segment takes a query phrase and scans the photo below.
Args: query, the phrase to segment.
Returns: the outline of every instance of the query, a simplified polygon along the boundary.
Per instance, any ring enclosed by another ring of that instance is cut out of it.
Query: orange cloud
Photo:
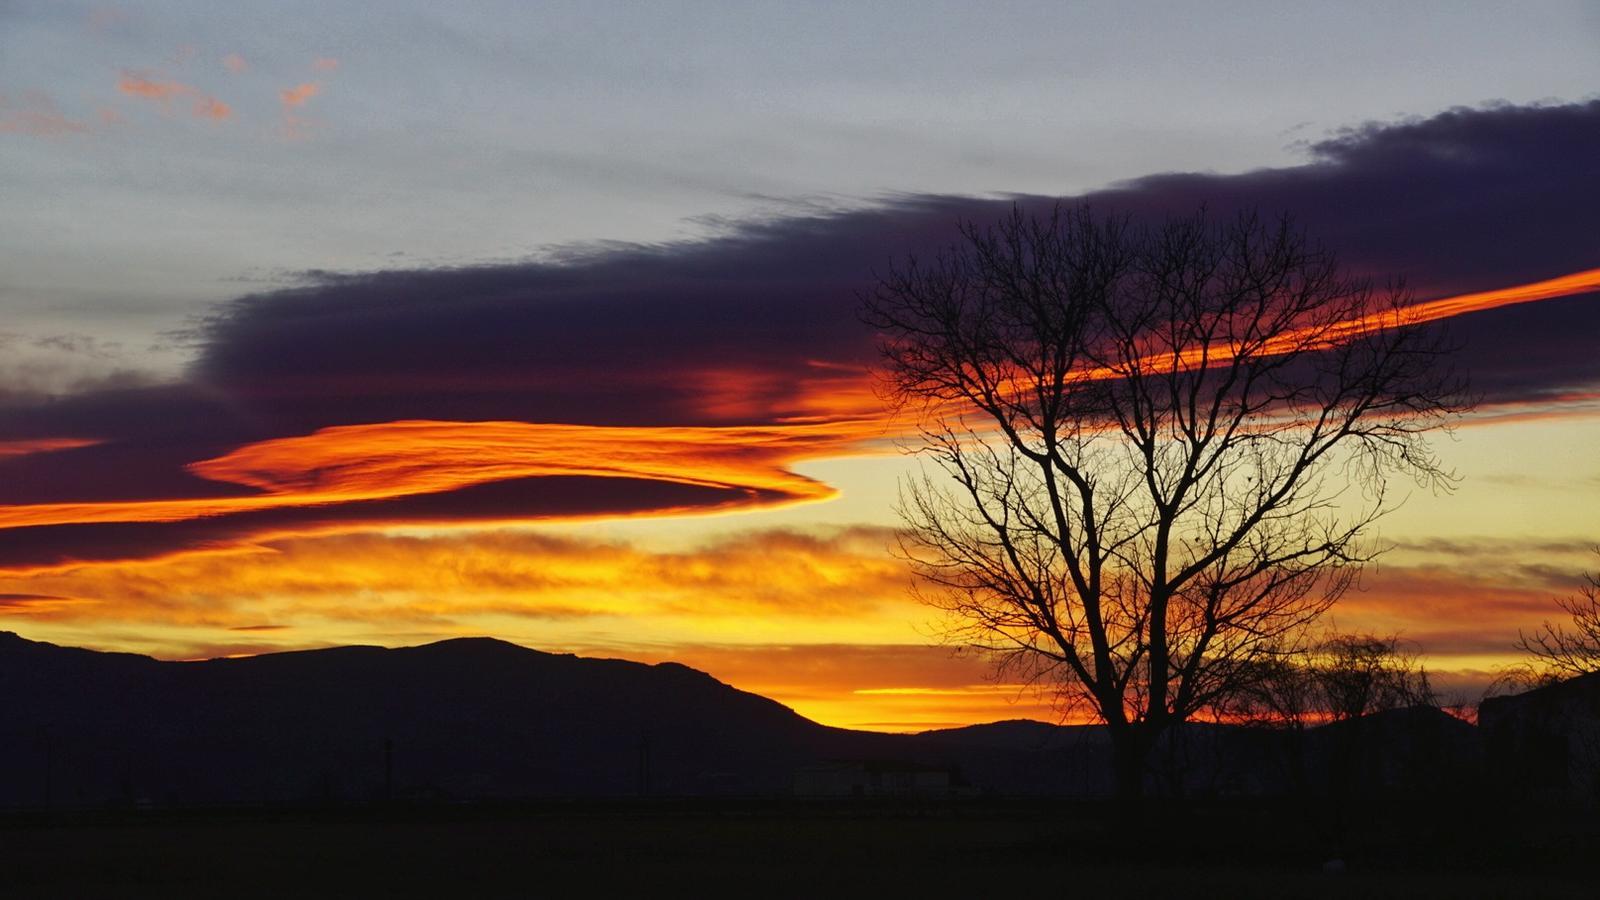
[[[212,97],[205,97],[196,101],[195,114],[200,117],[216,120],[222,120],[231,117],[232,111],[228,105]]]
[[[295,111],[321,92],[320,82],[306,82],[279,92],[279,96],[283,111],[283,133],[286,138],[293,140],[305,137],[307,129],[313,124],[312,120],[297,115]]]
[[[27,455],[91,446],[99,442],[91,440],[59,438],[16,441],[0,441],[0,461]]]
[[[1457,315],[1524,303],[1570,296],[1600,290],[1600,267],[1540,281],[1498,289],[1459,295],[1420,303],[1410,308],[1411,315],[1418,321],[1431,321]]]
[[[0,620],[31,637],[181,658],[356,643],[404,644],[471,634],[491,634],[546,650],[690,664],[746,690],[769,696],[827,724],[901,731],[1022,717],[1052,720],[1067,714],[1050,692],[994,680],[987,660],[932,645],[931,614],[908,597],[909,571],[887,552],[891,530],[861,527],[810,532],[759,530],[674,550],[540,530],[508,530],[428,535],[351,534],[278,540],[253,548],[127,564],[83,566],[49,572],[0,574]],[[1397,632],[1420,645],[1441,683],[1469,696],[1494,666],[1515,661],[1514,636],[1558,612],[1550,598],[1571,592],[1561,575],[1588,560],[1584,545],[1433,541],[1397,549],[1401,563],[1370,571],[1362,590],[1344,597],[1331,624],[1345,631]]]
[[[227,104],[201,91],[194,86],[174,81],[160,81],[135,72],[124,72],[118,83],[118,90],[130,96],[167,103],[179,98],[193,100],[193,112],[197,117],[215,120],[223,120],[231,117],[233,111]]]
[[[1531,302],[1572,296],[1600,290],[1600,267],[1531,283],[1437,299],[1384,310],[1358,318],[1322,323],[1288,330],[1265,339],[1253,352],[1263,356],[1315,351],[1342,345],[1381,328],[1418,325],[1466,314]],[[1235,357],[1239,347],[1206,346],[1189,348],[1177,353],[1165,350],[1141,357],[1133,364],[1115,368],[1105,367],[1083,371],[1086,379],[1118,378],[1135,366],[1146,371],[1167,371],[1175,367],[1213,366],[1226,364]]]
[[[864,527],[809,533],[779,530],[747,533],[679,550],[648,550],[633,544],[521,530],[478,531],[427,536],[360,534],[284,538],[246,548],[113,565],[82,565],[49,572],[0,573],[0,591],[9,596],[66,599],[89,605],[69,613],[51,610],[56,617],[236,627],[242,621],[296,623],[335,620],[374,624],[404,621],[443,623],[487,615],[539,620],[618,616],[708,621],[766,614],[811,623],[868,619],[881,607],[905,604],[908,570],[888,553],[891,531]]]
[[[1524,402],[1507,402],[1486,406],[1476,411],[1463,422],[1468,426],[1497,425],[1526,422],[1536,422],[1587,415],[1600,415],[1600,391],[1588,390],[1571,390],[1553,392],[1540,396],[1537,400]]]
[[[125,72],[118,82],[118,89],[126,94],[152,100],[165,100],[188,94],[198,93],[197,89],[177,82],[153,80],[138,74]]]
[[[226,498],[27,504],[0,507],[0,528],[81,523],[168,522],[257,510],[337,504],[443,492],[502,480],[546,476],[573,476],[631,478],[729,490],[745,506],[814,501],[835,496],[835,489],[790,471],[789,466],[799,460],[846,453],[880,431],[873,423],[852,422],[756,427],[615,427],[496,422],[405,421],[324,429],[309,435],[265,441],[187,466],[197,476],[250,489]]]
[[[280,91],[279,97],[282,104],[285,108],[299,107],[318,94],[322,90],[319,82],[308,82]]]
[[[335,58],[325,57],[319,57],[312,62],[312,68],[321,71],[332,71],[337,69],[340,64],[339,60]]]
[[[907,596],[908,571],[886,551],[893,533],[881,528],[845,528],[817,532],[771,531],[747,533],[677,550],[528,531],[497,531],[427,536],[365,534],[279,540],[253,549],[0,578],[0,625],[43,639],[190,658],[360,642],[408,643],[466,634],[495,634],[546,650],[684,662],[831,724],[904,731],[1022,716],[1052,716],[1051,701],[1020,686],[993,684],[985,661],[934,647],[905,623],[924,614]],[[595,635],[648,634],[650,642],[596,641]]]
[[[222,58],[222,65],[230,72],[235,74],[239,74],[245,71],[250,67],[248,63],[239,53],[231,53]]]

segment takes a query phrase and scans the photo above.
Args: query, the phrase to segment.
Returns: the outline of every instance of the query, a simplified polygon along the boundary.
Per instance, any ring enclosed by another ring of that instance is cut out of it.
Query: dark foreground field
[[[988,803],[888,805],[662,801],[646,803],[255,812],[136,811],[0,818],[0,897],[40,897],[567,896],[587,887],[597,896],[728,894],[767,896],[865,895],[1291,897],[1594,897],[1596,841],[1585,825],[1474,811],[1413,809],[1407,814],[1376,815],[1341,845],[1303,811],[1262,808],[1161,809],[1147,812],[1174,839],[1148,849],[1124,834],[1127,824],[1106,825],[1104,806]]]

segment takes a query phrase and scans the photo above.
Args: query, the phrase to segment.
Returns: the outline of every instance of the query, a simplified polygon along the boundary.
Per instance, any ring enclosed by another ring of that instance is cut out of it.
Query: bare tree
[[[1396,636],[1328,633],[1301,650],[1277,654],[1257,666],[1252,678],[1241,679],[1234,694],[1221,708],[1231,720],[1281,731],[1289,777],[1296,790],[1305,791],[1307,783],[1305,731],[1308,727],[1355,720],[1378,712],[1438,704],[1427,672],[1419,660],[1418,648]],[[1350,758],[1357,751],[1361,728],[1346,726],[1337,747],[1340,776],[1348,783]]]
[[[1330,636],[1317,648],[1308,667],[1321,713],[1330,721],[1345,721],[1384,711],[1419,706],[1434,706],[1437,701],[1427,671],[1419,662],[1417,649],[1395,636],[1382,637],[1362,634],[1346,634]]]
[[[1541,683],[1600,671],[1600,572],[1584,574],[1584,582],[1576,596],[1557,599],[1557,603],[1571,618],[1571,627],[1546,621],[1539,630],[1530,635],[1520,632],[1517,647],[1535,657],[1532,682]]]
[[[1437,332],[1411,327],[1403,288],[1380,291],[1348,273],[1288,221],[1245,215],[1218,225],[1204,213],[1145,229],[1123,219],[1058,208],[1042,219],[1016,211],[991,227],[960,226],[961,240],[935,258],[897,263],[864,299],[864,319],[879,330],[885,382],[894,399],[922,415],[915,451],[925,454],[943,478],[926,472],[903,488],[901,510],[909,529],[901,548],[921,578],[923,599],[949,613],[950,639],[995,655],[1000,667],[1059,684],[1068,699],[1086,703],[1109,728],[1119,794],[1140,794],[1147,755],[1163,731],[1213,706],[1330,606],[1377,550],[1359,539],[1391,507],[1386,477],[1397,472],[1435,489],[1452,482],[1425,439],[1467,405]]]
[[[1420,660],[1419,648],[1396,635],[1328,633],[1301,650],[1280,650],[1254,667],[1248,678],[1241,672],[1236,688],[1225,704],[1216,705],[1229,719],[1271,727],[1298,729],[1328,722],[1346,721],[1379,712],[1418,706],[1438,706],[1428,673]]]

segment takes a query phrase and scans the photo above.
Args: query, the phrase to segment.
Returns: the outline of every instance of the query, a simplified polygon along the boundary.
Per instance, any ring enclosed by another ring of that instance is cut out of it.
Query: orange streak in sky
[[[1498,289],[1458,295],[1380,311],[1363,317],[1290,330],[1267,338],[1252,350],[1255,355],[1265,357],[1300,351],[1312,352],[1337,346],[1384,327],[1417,325],[1469,313],[1542,300],[1559,298],[1600,290],[1600,267],[1541,281]],[[1135,369],[1147,372],[1169,371],[1177,366],[1218,365],[1231,361],[1240,349],[1236,346],[1190,347],[1178,353],[1158,352],[1139,358],[1135,364],[1096,368],[1085,372],[1084,377],[1090,380],[1121,377]]]
[[[1450,316],[1539,300],[1551,299],[1600,290],[1600,267],[1533,283],[1494,290],[1466,294],[1425,302],[1411,308],[1423,317],[1417,321],[1429,321]]]
[[[580,476],[637,478],[722,488],[747,493],[754,504],[756,491],[778,494],[790,503],[833,497],[835,489],[787,470],[797,460],[839,454],[882,431],[879,423],[862,421],[754,427],[616,427],[510,422],[401,421],[379,424],[331,427],[308,435],[269,440],[245,446],[223,456],[188,465],[190,472],[211,480],[242,485],[260,491],[232,497],[123,502],[48,503],[0,507],[0,528],[92,522],[161,522],[263,509],[374,500],[447,491],[494,481],[539,476]]]
[[[233,497],[122,502],[69,502],[0,507],[0,528],[83,523],[174,521],[255,510],[376,500],[447,491],[507,479],[546,476],[626,477],[714,487],[747,493],[750,503],[761,503],[757,491],[779,496],[785,503],[832,498],[836,490],[789,470],[795,461],[859,453],[893,427],[886,415],[858,416],[867,399],[867,381],[835,376],[818,363],[824,376],[805,393],[820,415],[797,416],[781,424],[745,427],[624,427],[506,422],[405,421],[324,428],[312,434],[263,441],[187,467],[196,475],[253,489]],[[1427,301],[1385,314],[1285,334],[1267,341],[1267,354],[1349,340],[1386,322],[1420,323],[1505,306],[1600,290],[1600,267],[1533,283]],[[93,443],[59,439],[0,443],[0,458]],[[1141,359],[1151,367],[1200,363],[1198,350]],[[716,384],[719,405],[738,409],[736,377]],[[1214,348],[1204,357],[1207,365],[1226,361],[1231,350]],[[1116,377],[1114,371],[1085,372],[1087,378]]]
[[[1541,300],[1558,298],[1600,290],[1600,267],[1537,282],[1491,290],[1458,295],[1414,304],[1401,309],[1359,319],[1336,323],[1324,329],[1326,338],[1333,341],[1350,340],[1394,320],[1410,326],[1465,314]],[[1269,347],[1282,347],[1282,352],[1295,347],[1309,336],[1305,331],[1296,331],[1269,342]]]
[[[93,440],[62,438],[0,442],[0,461],[22,456],[59,450],[91,446],[100,442]]]

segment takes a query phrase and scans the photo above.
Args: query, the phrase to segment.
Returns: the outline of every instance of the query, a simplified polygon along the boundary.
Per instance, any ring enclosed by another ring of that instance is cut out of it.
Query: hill
[[[481,637],[403,648],[356,646],[194,662],[163,662],[143,656],[60,647],[0,631],[0,808],[331,804],[380,800],[478,800],[788,794],[802,781],[807,791],[838,796],[903,792],[1086,797],[1109,794],[1109,743],[1102,728],[1016,720],[902,736],[824,727],[767,698],[744,692],[686,666],[551,654]],[[1303,736],[1198,722],[1168,735],[1152,757],[1151,787],[1161,792],[1203,796],[1346,792],[1353,789],[1438,788],[1481,765],[1477,729],[1432,710],[1395,711],[1355,724],[1312,729]]]
[[[545,653],[490,639],[460,639],[401,649],[357,646],[195,662],[163,662],[145,657],[61,647],[0,632],[0,806],[326,802],[394,796],[460,799],[784,791],[795,767],[823,758],[897,755],[905,749],[903,738],[824,727],[773,701],[732,687],[689,667]]]

